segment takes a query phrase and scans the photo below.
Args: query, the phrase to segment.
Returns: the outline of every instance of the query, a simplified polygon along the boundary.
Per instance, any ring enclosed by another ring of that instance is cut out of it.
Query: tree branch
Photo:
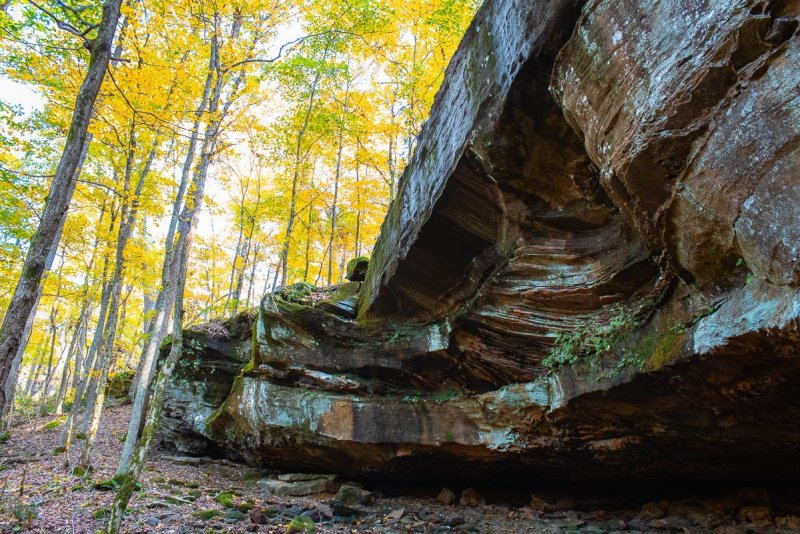
[[[73,25],[61,20],[48,10],[42,6],[41,6],[32,0],[26,0],[32,5],[44,13],[53,20],[58,28],[74,35],[80,38],[84,41],[84,45],[88,48],[91,48],[92,40],[86,37],[86,34],[93,29],[99,27],[99,24],[94,26],[83,32],[82,32]]]

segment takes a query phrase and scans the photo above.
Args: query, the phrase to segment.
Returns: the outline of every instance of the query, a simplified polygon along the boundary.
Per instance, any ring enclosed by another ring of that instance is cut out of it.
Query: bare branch
[[[123,195],[117,191],[113,188],[107,185],[89,180],[83,179],[77,179],[78,183],[82,183],[84,184],[102,188],[106,190],[116,196],[120,197]]]
[[[250,63],[262,63],[266,64],[273,63],[284,57],[284,53],[288,54],[297,46],[310,39],[334,33],[351,34],[343,30],[326,30],[324,31],[302,36],[283,44],[279,49],[276,56],[269,58],[252,58],[239,61],[227,66],[225,70],[227,71],[239,66]]]
[[[33,178],[53,178],[55,174],[32,174],[19,171],[6,167],[0,164],[0,172],[4,172],[21,176]]]
[[[82,32],[73,25],[61,20],[48,10],[42,6],[41,6],[32,0],[26,0],[32,5],[44,13],[55,22],[58,28],[74,35],[82,39],[86,48],[91,47],[92,41],[85,36],[92,28],[84,32]],[[97,28],[99,25],[95,25]]]

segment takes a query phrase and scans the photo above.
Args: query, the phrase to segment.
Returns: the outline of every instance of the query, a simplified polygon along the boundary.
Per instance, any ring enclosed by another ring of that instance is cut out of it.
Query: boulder
[[[367,272],[369,263],[369,259],[363,256],[350,260],[347,264],[345,278],[352,282],[363,282]]]
[[[475,490],[471,488],[467,488],[461,492],[459,503],[461,506],[476,507],[485,504],[485,500],[480,493]]]
[[[367,505],[372,503],[373,499],[373,495],[368,491],[358,487],[346,484],[340,486],[334,500],[339,504],[350,507],[360,505]]]
[[[448,505],[453,505],[456,501],[456,496],[453,491],[446,487],[443,487],[437,495],[436,500],[443,504]]]
[[[795,454],[800,437],[800,248],[800,119],[798,13],[796,2],[655,0],[485,1],[454,56],[371,255],[363,281],[322,289],[299,283],[264,296],[256,318],[243,322],[240,335],[196,334],[184,356],[185,366],[168,390],[161,435],[180,450],[209,451],[260,466],[396,479],[571,480],[602,479],[795,479],[800,473]]]
[[[305,496],[336,491],[337,483],[329,477],[320,477],[312,479],[295,481],[286,481],[271,479],[260,480],[258,484],[270,493],[280,496]]]

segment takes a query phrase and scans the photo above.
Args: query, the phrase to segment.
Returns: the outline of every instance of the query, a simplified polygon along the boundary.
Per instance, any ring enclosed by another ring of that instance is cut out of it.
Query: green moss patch
[[[235,502],[236,494],[232,491],[223,491],[216,495],[215,499],[218,503],[227,508],[236,508]]]
[[[221,517],[224,515],[222,511],[215,509],[209,509],[207,510],[201,510],[193,512],[192,515],[197,518],[204,520],[208,520],[212,519],[216,517]]]
[[[126,474],[121,474],[106,480],[101,481],[93,484],[93,488],[102,491],[116,491],[124,484],[125,478],[130,475]],[[137,482],[134,488],[135,491],[138,491],[142,489],[142,485]]]
[[[313,520],[305,514],[292,519],[286,528],[286,534],[293,534],[314,533],[316,526]]]
[[[52,430],[58,428],[64,424],[65,418],[63,417],[59,417],[49,422],[42,427],[43,430]]]

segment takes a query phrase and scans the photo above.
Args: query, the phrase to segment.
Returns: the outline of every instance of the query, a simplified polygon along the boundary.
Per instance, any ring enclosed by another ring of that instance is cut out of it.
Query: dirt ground
[[[437,500],[436,492],[410,491],[411,496],[370,488],[371,502],[345,507],[337,505],[333,492],[306,497],[280,497],[268,492],[260,482],[270,474],[265,471],[220,460],[189,464],[190,460],[157,450],[152,454],[141,480],[142,488],[132,498],[123,531],[133,533],[165,532],[172,533],[194,532],[215,533],[312,531],[323,533],[419,533],[476,532],[480,533],[645,532],[787,533],[800,531],[800,506],[795,507],[790,499],[777,504],[770,492],[762,488],[733,489],[720,496],[696,500],[659,500],[611,509],[600,500],[578,503],[569,495],[538,494],[504,501],[490,496],[488,505],[481,493],[464,489],[449,497],[457,501],[449,505],[444,495]],[[104,515],[113,498],[113,492],[94,485],[113,476],[127,426],[130,406],[107,407],[98,435],[93,462],[94,471],[85,477],[75,477],[65,465],[65,455],[53,455],[61,428],[42,428],[55,417],[41,417],[10,428],[11,435],[0,447],[0,532],[91,533],[103,527]],[[76,441],[69,457],[74,462],[84,442]]]

